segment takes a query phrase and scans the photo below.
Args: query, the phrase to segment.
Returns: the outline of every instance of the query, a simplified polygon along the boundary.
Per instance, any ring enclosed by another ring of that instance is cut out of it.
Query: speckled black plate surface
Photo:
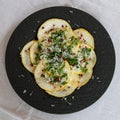
[[[20,23],[13,33],[8,43],[8,45],[6,51],[6,56],[5,60],[6,64],[6,69],[9,80],[13,88],[20,97],[21,98],[27,103],[35,108],[39,109],[39,110],[47,112],[52,113],[62,114],[75,112],[83,109],[89,106],[95,102],[101,97],[108,87],[112,79],[113,73],[114,73],[115,63],[115,54],[113,45],[111,39],[109,35],[103,26],[94,18],[88,14],[80,10],[68,7],[53,7],[45,9],[44,9],[34,13],[25,19],[24,21]],[[33,75],[26,70],[23,66],[21,62],[20,56],[20,52],[23,47],[27,42],[37,38],[36,34],[39,27],[39,26],[46,20],[50,18],[60,18],[65,20],[69,22],[73,29],[77,28],[82,27],[86,29],[94,36],[95,42],[95,50],[97,57],[97,62],[95,66],[93,75],[89,83],[78,90],[77,89],[74,93],[67,97],[63,99],[54,97],[49,95],[39,88],[35,82]]]

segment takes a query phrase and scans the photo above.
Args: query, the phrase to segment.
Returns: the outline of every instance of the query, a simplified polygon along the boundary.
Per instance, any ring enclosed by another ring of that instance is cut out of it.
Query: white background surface
[[[120,120],[120,79],[119,81],[120,75],[120,62],[119,64],[120,58],[120,24],[120,0],[0,0],[0,120],[54,120],[106,120]],[[89,107],[81,111],[75,113],[63,115],[59,115],[51,114],[39,111],[31,107],[21,100],[16,94],[12,88],[8,80],[5,69],[5,52],[7,44],[8,41],[10,36],[17,25],[25,18],[32,13],[40,9],[52,6],[56,6],[57,4],[58,6],[63,5],[70,6],[78,8],[87,12],[99,20],[104,26],[109,33],[112,39],[115,48],[116,56],[116,67],[112,82],[109,87],[107,91],[105,93],[96,103]]]

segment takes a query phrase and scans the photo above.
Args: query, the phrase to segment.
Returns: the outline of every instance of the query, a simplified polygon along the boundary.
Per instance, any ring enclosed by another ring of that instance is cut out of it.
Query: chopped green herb
[[[79,68],[78,64],[76,67],[77,68]]]
[[[62,63],[59,65],[58,66],[58,73],[60,76],[63,72],[64,66],[65,68],[65,64],[61,65]]]
[[[38,50],[41,51],[42,49],[42,44],[40,44],[42,43],[38,44]]]
[[[47,71],[51,71],[49,70],[53,67],[53,63],[47,63],[47,65],[45,69]]]
[[[81,71],[84,73],[86,73],[88,69],[84,67],[80,66]]]
[[[59,77],[53,77],[52,82],[56,83],[57,82],[59,81]]]
[[[68,83],[67,82],[65,81],[60,84],[64,85]]]
[[[65,73],[61,76],[63,77],[67,77],[67,73]]]
[[[39,60],[40,60],[40,56],[43,55],[41,53],[37,53],[35,59],[34,64],[37,65]]]
[[[65,33],[65,31],[63,30],[58,30],[60,31],[56,31],[51,33],[51,37],[50,38],[54,39],[58,37],[64,37]]]
[[[69,56],[67,56],[66,59],[70,65],[77,65],[78,64],[78,60],[77,57],[72,58]]]
[[[72,46],[70,45],[68,46],[67,47],[67,52],[70,53],[71,53],[72,49]]]
[[[53,51],[49,53],[47,57],[49,59],[51,59],[56,56],[60,56],[59,55],[60,52],[56,51]]]
[[[88,63],[89,62],[85,61],[85,66],[88,64]]]
[[[36,65],[38,64],[36,60],[35,60],[33,64]]]
[[[88,48],[84,47],[86,48],[82,48],[82,52],[83,56],[87,56],[85,55],[89,56],[91,51],[91,48]]]
[[[73,44],[74,45],[78,45],[79,41],[80,40],[76,39],[73,35],[71,38],[72,45]]]

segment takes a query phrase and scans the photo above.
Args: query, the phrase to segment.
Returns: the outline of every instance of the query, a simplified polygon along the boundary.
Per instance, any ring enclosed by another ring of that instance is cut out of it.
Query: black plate
[[[115,54],[113,45],[111,39],[109,35],[103,26],[94,18],[88,14],[80,10],[74,8],[66,7],[53,7],[45,9],[44,9],[37,12],[33,14],[28,17],[22,22],[20,23],[13,33],[9,41],[6,52],[6,56],[5,60],[6,64],[6,69],[8,76],[10,82],[13,88],[20,97],[27,103],[35,108],[39,109],[39,110],[47,112],[52,113],[62,114],[75,112],[83,109],[89,106],[99,99],[101,97],[108,87],[112,79],[114,71],[115,65]],[[89,83],[78,90],[77,90],[71,95],[65,98],[56,98],[52,96],[51,96],[46,93],[36,85],[33,75],[28,72],[23,66],[21,62],[20,56],[20,52],[23,47],[25,44],[33,39],[37,39],[37,31],[39,27],[45,20],[49,19],[50,18],[60,18],[65,20],[69,22],[73,29],[77,28],[82,27],[86,29],[94,36],[95,42],[95,50],[97,57],[97,62],[95,66],[93,76]]]

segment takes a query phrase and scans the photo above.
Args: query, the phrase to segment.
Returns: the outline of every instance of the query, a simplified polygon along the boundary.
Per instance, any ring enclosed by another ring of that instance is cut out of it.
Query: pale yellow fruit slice
[[[70,31],[68,32],[71,32],[74,36],[75,34],[74,35],[73,31],[70,25],[68,24],[70,23],[68,23],[64,20],[56,18],[51,18],[53,19],[50,19],[46,21],[42,24],[38,30],[37,36],[39,41],[40,40],[43,39],[43,36],[47,35],[47,34],[57,28],[62,29],[66,29]]]
[[[45,65],[46,65],[44,60],[41,60],[39,64],[37,66],[35,70],[34,75],[36,82],[40,88],[41,88],[48,91],[54,91],[62,89],[67,85],[62,85],[59,83],[51,83],[49,80],[49,78],[50,78],[48,74],[43,71],[45,67]],[[69,65],[66,61],[65,63],[65,67],[63,71],[67,73],[68,75],[68,80],[67,78],[66,82],[69,83],[70,70]],[[45,74],[43,75],[48,76],[48,78],[43,77],[40,75]]]
[[[92,35],[91,36],[91,32],[90,34],[86,29],[82,28],[77,28],[79,29],[74,30],[74,34],[75,33],[77,37],[80,37],[81,41],[82,42],[87,44],[93,48],[94,50],[94,39]]]
[[[78,81],[79,77],[75,74],[74,75],[71,71],[70,77],[70,81],[64,89],[56,91],[46,91],[47,93],[53,96],[58,97],[65,97],[73,93],[78,86]]]
[[[32,63],[30,57],[30,47],[35,43],[34,39],[33,41],[28,42],[23,48],[20,54],[21,55],[21,59],[24,66],[29,72],[33,73],[35,68]]]

